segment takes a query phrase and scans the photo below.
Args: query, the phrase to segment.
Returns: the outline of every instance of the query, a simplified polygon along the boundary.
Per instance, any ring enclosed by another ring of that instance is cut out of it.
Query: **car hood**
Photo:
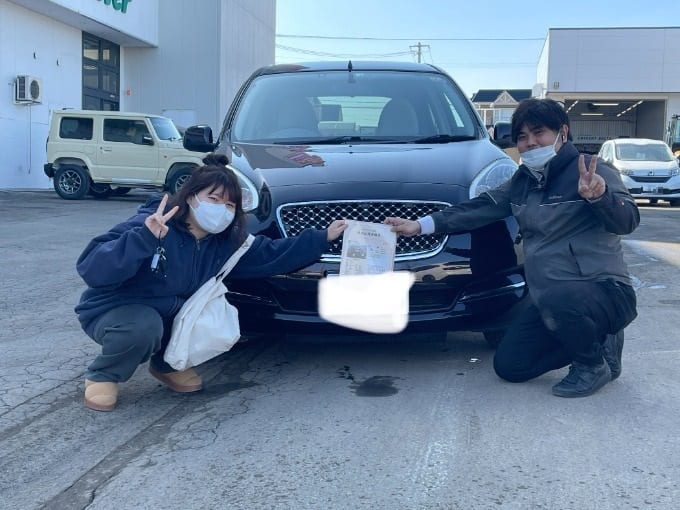
[[[621,162],[616,165],[620,170],[625,171],[628,175],[639,176],[650,176],[654,175],[659,176],[665,176],[670,175],[672,171],[678,169],[678,162],[673,160],[674,161],[629,161]]]
[[[476,140],[433,145],[403,144],[314,145],[291,145],[231,144],[228,154],[231,164],[246,175],[266,184],[269,188],[336,183],[368,183],[383,182],[447,184],[468,187],[476,174],[495,160],[507,158],[505,154],[487,140]]]

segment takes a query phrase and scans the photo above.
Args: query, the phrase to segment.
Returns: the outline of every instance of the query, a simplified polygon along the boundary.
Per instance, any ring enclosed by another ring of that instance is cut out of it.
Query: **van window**
[[[93,129],[93,119],[89,118],[67,117],[63,117],[60,122],[59,137],[65,139],[76,139],[87,140],[92,139]]]

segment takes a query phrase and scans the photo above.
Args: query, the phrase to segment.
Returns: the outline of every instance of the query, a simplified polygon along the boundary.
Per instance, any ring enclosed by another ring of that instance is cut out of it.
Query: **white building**
[[[257,67],[274,63],[275,37],[275,0],[0,0],[0,76],[6,86],[0,100],[0,189],[51,188],[51,182],[42,171],[46,161],[45,146],[51,110],[62,108],[107,109],[162,114],[172,118],[177,125],[206,124],[219,131],[226,110],[241,83]]]
[[[572,134],[575,142],[583,150],[594,153],[605,140],[621,136],[665,139],[668,123],[673,114],[680,114],[680,27],[665,28],[612,28],[550,29],[541,54],[537,70],[537,83],[532,91],[534,96],[552,98],[563,102],[569,114]]]

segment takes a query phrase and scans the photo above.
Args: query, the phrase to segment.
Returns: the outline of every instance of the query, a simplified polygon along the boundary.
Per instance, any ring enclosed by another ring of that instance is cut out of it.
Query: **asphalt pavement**
[[[558,399],[549,390],[567,371],[556,371],[520,385],[499,381],[491,368],[493,352],[478,333],[449,333],[448,337],[313,338],[262,339],[241,344],[225,355],[200,367],[207,387],[195,395],[174,394],[151,377],[143,365],[121,389],[118,409],[110,413],[94,412],[83,407],[83,373],[100,348],[81,331],[73,309],[84,286],[75,271],[75,260],[90,239],[132,214],[148,194],[139,192],[106,200],[64,201],[52,191],[0,191],[0,509],[353,509],[635,509],[668,510],[680,508],[680,332],[680,208],[642,207],[642,226],[625,240],[626,255],[638,294],[639,316],[627,329],[622,377],[587,399]]]

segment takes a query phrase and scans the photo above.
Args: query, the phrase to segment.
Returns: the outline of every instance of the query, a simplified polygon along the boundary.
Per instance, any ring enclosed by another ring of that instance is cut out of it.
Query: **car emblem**
[[[654,176],[654,172],[653,170],[648,172],[648,176]]]

